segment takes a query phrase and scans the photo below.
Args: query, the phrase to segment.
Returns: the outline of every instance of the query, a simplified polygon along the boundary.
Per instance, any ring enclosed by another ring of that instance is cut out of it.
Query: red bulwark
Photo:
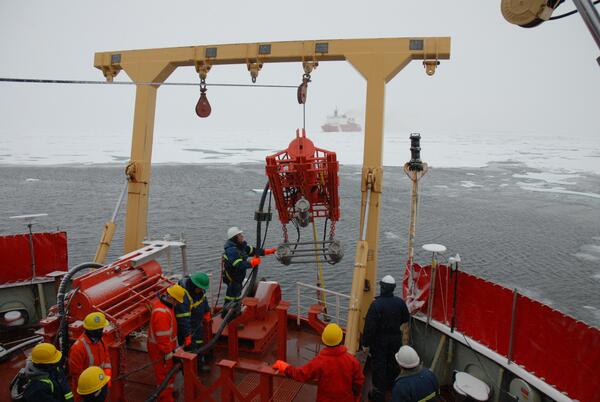
[[[515,308],[515,317],[512,360],[559,390],[567,393],[570,398],[582,401],[597,401],[600,394],[600,330],[586,324],[518,293]],[[508,358],[514,294],[512,290],[463,272],[459,273],[458,282],[455,273],[451,273],[447,266],[439,264],[436,274],[435,294],[432,315],[435,320],[451,326],[454,313],[456,330]],[[422,303],[416,310],[426,313],[430,289],[431,267],[414,264],[417,298],[409,303],[417,306]],[[408,278],[405,274],[403,286],[405,300],[407,295]],[[456,310],[453,312],[454,288],[456,282]]]
[[[20,234],[18,235],[4,236],[0,237],[0,254],[2,257],[0,260],[0,284],[31,280],[33,275],[32,271],[31,254],[29,240],[29,234]],[[35,254],[36,277],[44,276],[54,271],[68,271],[67,244],[67,236],[66,232],[49,232],[47,233],[33,233],[33,242]]]

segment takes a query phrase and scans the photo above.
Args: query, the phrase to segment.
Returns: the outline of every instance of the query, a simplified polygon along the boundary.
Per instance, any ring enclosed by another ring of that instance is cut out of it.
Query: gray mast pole
[[[600,17],[597,10],[593,4],[591,0],[573,0],[574,3],[581,16],[593,37],[598,47],[600,48]],[[600,56],[596,60],[600,65]]]

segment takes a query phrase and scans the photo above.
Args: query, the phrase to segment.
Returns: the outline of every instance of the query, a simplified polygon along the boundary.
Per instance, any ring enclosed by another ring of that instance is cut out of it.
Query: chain
[[[207,88],[207,86],[205,78],[201,78],[200,83],[200,91],[203,95],[206,92]]]
[[[282,224],[282,229],[285,243],[289,243],[288,234],[287,226],[284,224]]]
[[[336,221],[332,220],[331,223],[330,227],[329,240],[333,241],[335,235]]]
[[[122,340],[122,335],[120,330],[118,326],[116,326],[115,325],[117,342],[119,343],[119,363],[118,367],[119,373],[125,373],[126,371],[126,364],[125,347],[125,343],[123,339]]]

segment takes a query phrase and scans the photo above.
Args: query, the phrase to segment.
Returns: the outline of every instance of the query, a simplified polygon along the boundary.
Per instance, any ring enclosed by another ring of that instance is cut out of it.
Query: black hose
[[[229,308],[220,326],[211,340],[199,348],[192,351],[193,354],[202,355],[212,348],[216,343],[221,335],[227,324],[235,317],[234,313],[238,308],[243,298],[247,297],[249,293],[254,291],[254,285],[256,281],[257,273],[257,269],[253,269],[250,278],[247,282],[242,294],[239,300],[229,304]],[[177,362],[167,374],[161,383],[145,402],[152,402],[156,401],[161,392],[166,388],[170,380],[181,368],[181,362]],[[263,191],[259,205],[258,214],[262,213],[264,208],[266,197],[269,191],[269,183],[267,182]],[[261,219],[257,219],[257,235],[256,248],[263,248],[264,242],[261,243],[262,234],[261,229]]]
[[[240,300],[248,296],[252,296],[255,290],[256,278],[257,278],[258,270],[253,268],[250,277],[247,284],[248,285],[244,290]],[[260,201],[258,210],[258,214],[262,214],[264,207],[266,197],[269,191],[269,183],[267,182],[264,188]],[[256,248],[262,248],[260,247],[265,244],[261,244],[262,232],[262,221],[259,217],[257,220],[257,227]]]
[[[234,317],[235,308],[230,308],[223,320],[221,324],[216,332],[214,337],[208,342],[197,350],[192,351],[192,353],[196,353],[197,355],[201,355],[212,348],[218,340],[226,326]],[[182,365],[181,361],[177,361],[167,374],[159,386],[155,390],[148,398],[145,402],[152,402],[156,401],[160,394],[167,386],[171,378],[180,370]]]
[[[64,302],[66,289],[71,280],[74,275],[82,270],[92,268],[99,268],[104,265],[93,262],[85,262],[74,267],[63,277],[58,290],[57,299],[58,315],[60,319],[58,335],[59,343],[60,348],[63,354],[63,361],[67,361],[69,345],[68,340],[67,321],[65,313],[65,307]]]

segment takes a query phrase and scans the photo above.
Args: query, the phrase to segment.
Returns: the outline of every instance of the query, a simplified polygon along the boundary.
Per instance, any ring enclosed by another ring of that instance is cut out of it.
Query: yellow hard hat
[[[322,341],[325,345],[330,346],[336,346],[341,343],[343,336],[343,331],[337,324],[331,323],[324,328],[322,335]]]
[[[83,325],[84,329],[89,330],[95,330],[103,328],[107,326],[108,322],[106,319],[104,314],[100,312],[94,312],[87,315],[84,320]]]
[[[185,291],[183,287],[177,284],[175,284],[167,288],[167,293],[177,301],[180,303],[183,303],[185,294]]]
[[[61,360],[62,354],[60,351],[58,351],[54,345],[49,343],[40,343],[33,348],[31,355],[31,361],[36,364],[53,364],[57,363]]]
[[[108,375],[106,375],[102,368],[95,366],[90,366],[82,372],[78,379],[77,392],[80,395],[88,395],[93,393],[99,390],[110,381],[111,377]]]

